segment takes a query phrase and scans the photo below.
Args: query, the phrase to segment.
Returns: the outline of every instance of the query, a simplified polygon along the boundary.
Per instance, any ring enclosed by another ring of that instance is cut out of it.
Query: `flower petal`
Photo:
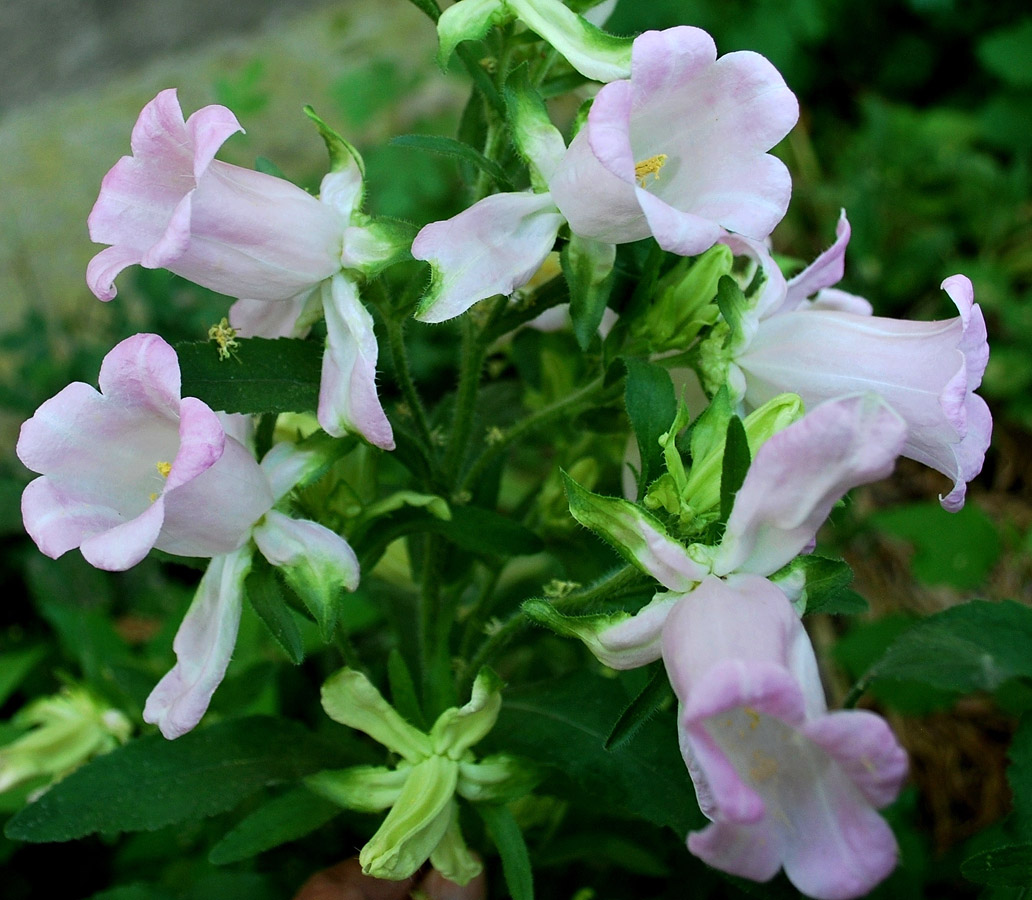
[[[416,319],[426,322],[441,322],[459,315],[480,300],[499,294],[508,295],[531,279],[551,250],[563,220],[549,194],[505,193],[489,196],[451,219],[429,224],[418,233],[412,247],[413,258],[430,261],[433,281],[417,312]]]
[[[851,488],[888,476],[908,434],[905,423],[889,405],[875,395],[868,394],[830,401],[815,408],[800,420],[771,437],[759,450],[735,499],[712,570],[719,575],[743,571],[768,576],[789,562],[811,542],[835,503]]]
[[[252,551],[249,546],[225,555],[214,557],[203,576],[194,599],[172,643],[178,662],[161,680],[148,697],[143,714],[144,721],[157,725],[166,738],[173,739],[192,729],[204,715],[213,694],[225,675],[236,640],[241,612],[244,581],[251,567]]]
[[[393,431],[380,402],[375,384],[378,349],[371,315],[361,302],[355,282],[338,273],[323,285],[323,305],[327,328],[327,340],[323,360],[318,409],[318,421],[328,434],[338,437],[355,430],[373,444],[387,450],[394,450]]]

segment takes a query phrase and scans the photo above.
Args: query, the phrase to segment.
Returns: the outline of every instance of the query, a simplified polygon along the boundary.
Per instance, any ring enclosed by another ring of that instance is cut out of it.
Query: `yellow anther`
[[[635,176],[640,187],[645,188],[648,182],[648,176],[653,176],[655,180],[658,180],[660,171],[666,162],[668,158],[666,154],[657,154],[635,164]]]
[[[743,711],[749,719],[749,726],[750,730],[754,730],[760,725],[760,714],[754,709],[750,707],[743,707]]]
[[[216,343],[218,358],[222,360],[227,360],[239,346],[236,337],[236,330],[230,326],[227,318],[223,317],[220,322],[208,329],[208,338]]]
[[[762,782],[768,780],[778,773],[779,766],[776,759],[758,750],[754,750],[752,756],[753,765],[749,769],[750,778],[755,782]]]
[[[163,478],[167,478],[168,477],[172,467],[172,463],[165,461],[160,461],[155,465],[158,471]]]
[[[154,492],[149,495],[149,501],[153,503],[154,502],[155,502],[158,497],[158,493]]]

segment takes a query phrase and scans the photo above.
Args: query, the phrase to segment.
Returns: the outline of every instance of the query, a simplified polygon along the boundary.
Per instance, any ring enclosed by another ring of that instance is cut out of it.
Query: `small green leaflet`
[[[657,665],[647,684],[622,713],[607,738],[604,745],[606,750],[616,750],[635,736],[646,722],[654,716],[673,694],[665,669],[662,665]]]
[[[175,345],[182,374],[182,396],[196,396],[217,411],[248,414],[313,411],[317,408],[322,362],[323,348],[320,342],[282,338],[276,339],[249,338],[237,340],[229,358],[220,360],[214,342],[186,342]]]
[[[284,597],[274,569],[259,554],[255,554],[254,565],[245,582],[245,593],[253,608],[293,664],[299,665],[304,660],[304,648],[301,633]]]
[[[970,881],[993,887],[1003,887],[1026,888],[1032,883],[1032,842],[1014,845],[999,847],[973,855],[961,864],[961,874]]]
[[[737,415],[732,415],[728,422],[722,465],[720,488],[720,521],[727,523],[735,498],[746,477],[751,461],[748,439],[742,420]]]

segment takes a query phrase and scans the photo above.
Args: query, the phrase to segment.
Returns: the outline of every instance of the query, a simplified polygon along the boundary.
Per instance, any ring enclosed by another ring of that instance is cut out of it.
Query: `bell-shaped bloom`
[[[230,296],[262,300],[284,300],[305,293],[340,269],[345,224],[336,210],[286,180],[214,160],[214,155],[228,137],[242,129],[231,110],[215,105],[204,107],[185,120],[174,89],[164,90],[143,109],[131,135],[132,156],[123,157],[103,178],[100,194],[87,222],[93,241],[111,245],[93,258],[86,273],[89,286],[102,301],[115,297],[114,277],[130,264],[167,269],[191,281]]]
[[[88,562],[99,568],[120,571],[137,564],[153,547],[177,555],[212,559],[173,643],[178,661],[147,699],[144,720],[158,724],[166,737],[176,737],[198,724],[228,666],[239,626],[244,580],[250,570],[255,545],[282,572],[326,631],[332,631],[339,594],[358,586],[358,560],[345,540],[318,523],[293,519],[271,508],[324,463],[317,454],[288,444],[277,444],[259,465],[248,448],[225,430],[239,430],[239,420],[226,423],[198,398],[181,398],[180,368],[174,350],[158,335],[140,334],[121,342],[103,359],[98,390],[76,382],[43,404],[23,426],[16,451],[24,464],[41,475],[27,486],[21,499],[25,528],[43,553],[54,558],[78,546]]]
[[[906,757],[885,723],[872,713],[827,711],[813,650],[788,596],[768,578],[809,547],[834,503],[850,488],[888,475],[906,435],[905,423],[882,398],[869,394],[825,403],[768,439],[758,450],[733,504],[721,542],[715,547],[679,544],[654,517],[626,501],[571,489],[571,512],[667,589],[635,615],[621,613],[568,618],[541,601],[523,606],[527,614],[560,633],[580,638],[602,663],[625,670],[662,658],[681,705],[678,739],[702,809],[714,824],[688,837],[689,850],[715,867],[754,880],[768,880],[782,867],[799,890],[820,900],[843,900],[864,895],[894,868],[897,851],[892,832],[875,811],[895,799],[906,772]]]
[[[680,704],[679,742],[703,812],[713,824],[687,838],[691,852],[716,868],[753,880],[768,881],[782,866],[791,882],[803,893],[819,900],[844,900],[868,894],[896,865],[897,849],[892,831],[876,811],[894,800],[907,773],[907,757],[883,719],[867,711],[827,711],[813,649],[799,619],[785,595],[766,578],[737,574],[724,580],[710,576],[673,607],[662,633],[662,653],[667,672]]]
[[[611,246],[653,236],[664,249],[687,256],[704,252],[729,230],[760,241],[768,235],[787,209],[792,184],[786,166],[767,152],[787,134],[798,117],[798,102],[769,61],[753,52],[734,52],[717,59],[714,41],[701,29],[683,26],[640,35],[633,43],[630,78],[609,82],[597,94],[586,122],[564,154],[558,134],[537,122],[518,143],[532,162],[532,175],[548,188],[540,193],[499,194],[486,198],[448,221],[428,224],[413,242],[412,256],[431,262],[433,281],[416,318],[433,323],[458,315],[483,298],[517,289],[539,269],[564,221],[577,238]]]
[[[364,274],[377,271],[397,256],[402,237],[360,215],[363,186],[361,168],[349,149],[334,147],[335,170],[323,178],[319,199],[281,178],[220,162],[213,157],[224,141],[241,128],[231,110],[213,104],[184,119],[175,90],[164,90],[143,109],[131,136],[133,155],[122,158],[103,179],[100,195],[88,220],[92,240],[112,245],[93,258],[86,273],[89,286],[102,301],[115,297],[114,279],[123,268],[137,263],[149,268],[162,267],[203,286],[238,299],[231,312],[232,325],[244,336],[300,336],[324,312],[329,325],[319,404],[319,423],[334,437],[355,430],[376,446],[393,449],[393,432],[380,404],[375,387],[376,344],[370,315],[361,304],[353,281],[340,273],[348,268]]]
[[[926,323],[871,316],[865,300],[832,288],[842,276],[849,226],[843,215],[835,244],[799,275],[786,282],[772,265],[763,267],[769,276],[746,331],[751,335],[735,353],[728,374],[749,406],[757,406],[787,389],[798,393],[808,405],[861,390],[876,390],[904,417],[910,430],[901,454],[940,471],[953,481],[952,489],[941,501],[944,508],[953,512],[963,506],[967,483],[980,472],[991,437],[992,419],[985,401],[973,392],[979,387],[989,356],[985,323],[968,278],[962,275],[949,276],[941,285],[960,312],[957,318]],[[751,251],[762,258],[767,252],[756,246]]]
[[[268,482],[250,452],[226,434],[217,415],[199,399],[180,396],[180,371],[175,351],[158,335],[138,334],[120,343],[104,358],[99,377],[100,392],[85,383],[73,383],[46,402],[23,424],[16,451],[26,467],[41,474],[23,491],[22,508],[25,528],[43,553],[55,559],[76,546],[91,565],[108,570],[124,570],[138,563],[153,547],[183,556],[211,557],[238,549],[248,538],[251,527],[274,503]]]

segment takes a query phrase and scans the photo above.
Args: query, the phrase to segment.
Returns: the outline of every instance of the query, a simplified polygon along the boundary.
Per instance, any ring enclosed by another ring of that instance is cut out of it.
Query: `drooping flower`
[[[515,136],[545,192],[494,194],[447,221],[428,224],[413,242],[412,256],[431,262],[433,281],[416,318],[434,323],[455,316],[487,296],[510,293],[530,278],[551,249],[560,227],[567,222],[575,239],[608,247],[653,236],[664,249],[684,255],[701,254],[728,230],[759,240],[765,238],[785,213],[792,187],[786,166],[766,152],[786,135],[799,115],[796,99],[772,65],[762,56],[741,50],[717,59],[714,41],[701,29],[683,26],[660,32],[646,32],[634,40],[630,78],[605,84],[594,101],[585,124],[566,151],[556,130],[538,119]]]
[[[135,565],[154,547],[177,555],[209,557],[234,551],[246,542],[252,526],[274,503],[268,482],[250,452],[226,434],[216,414],[199,399],[180,396],[180,370],[175,351],[158,335],[140,334],[124,340],[106,355],[99,376],[100,392],[85,383],[73,383],[46,402],[22,425],[16,454],[29,469],[41,474],[23,491],[22,508],[25,527],[42,552],[53,559],[78,546],[88,562],[98,568],[119,571]]]
[[[580,638],[603,663],[618,669],[634,668],[662,658],[681,705],[678,739],[702,809],[714,824],[688,836],[688,849],[715,867],[756,880],[768,880],[782,867],[800,890],[820,900],[844,900],[865,894],[895,866],[896,846],[890,829],[875,811],[895,798],[906,772],[906,756],[881,718],[866,712],[828,713],[812,648],[789,598],[769,577],[808,549],[833,504],[850,488],[888,475],[905,437],[905,423],[883,400],[871,394],[824,403],[761,445],[736,496],[719,545],[684,547],[644,510],[624,500],[598,497],[570,484],[571,512],[667,589],[635,615],[623,613],[569,618],[540,602],[525,608],[529,614],[561,633]]]
[[[873,316],[868,301],[832,287],[841,279],[850,227],[843,213],[834,245],[787,283],[763,247],[738,240],[738,248],[759,259],[768,280],[742,328],[745,337],[733,353],[726,376],[748,406],[756,406],[786,389],[798,393],[808,405],[861,390],[876,390],[904,417],[910,429],[902,454],[940,471],[954,482],[951,491],[940,501],[951,512],[963,507],[967,483],[980,472],[991,437],[992,421],[988,406],[977,394],[989,355],[985,323],[968,277],[954,274],[941,284],[960,312],[957,318],[930,322],[916,322]]]
[[[92,240],[112,245],[95,256],[87,268],[87,284],[102,301],[115,297],[114,279],[126,266],[163,267],[202,286],[239,299],[230,316],[243,336],[277,337],[298,334],[325,312],[329,326],[319,405],[319,423],[334,437],[355,430],[379,447],[394,449],[392,430],[374,388],[377,348],[370,315],[359,301],[354,275],[378,270],[398,255],[401,239],[361,215],[362,172],[351,148],[335,135],[334,170],[324,177],[318,199],[285,180],[213,159],[224,140],[242,129],[231,111],[215,104],[197,111],[185,121],[174,89],[160,92],[143,110],[132,132],[132,155],[124,157],[107,173],[88,222]]]
[[[175,555],[212,559],[173,643],[178,663],[159,683],[148,699],[143,718],[159,725],[166,737],[177,737],[197,724],[226,671],[238,631],[244,579],[250,570],[255,545],[282,572],[326,630],[332,630],[335,598],[358,583],[358,561],[345,540],[317,523],[289,518],[272,507],[321,464],[312,454],[288,444],[277,444],[259,465],[249,449],[228,433],[218,415],[196,397],[181,398],[180,368],[174,350],[158,335],[140,334],[124,340],[107,354],[100,369],[100,392],[85,383],[73,383],[44,403],[22,427],[16,451],[25,466],[41,474],[23,492],[22,507],[25,528],[43,553],[55,559],[76,546],[92,566],[120,572],[140,562],[153,547]]]
[[[213,157],[227,138],[242,129],[232,111],[217,105],[205,107],[184,120],[175,89],[167,89],[144,107],[131,135],[132,156],[122,157],[103,179],[100,194],[87,222],[93,241],[111,245],[93,258],[87,270],[87,283],[100,300],[110,300],[115,296],[114,277],[130,264],[167,269],[198,284],[227,295],[260,300],[286,300],[311,291],[320,282],[340,269],[345,223],[337,210],[283,179],[217,161]]]

